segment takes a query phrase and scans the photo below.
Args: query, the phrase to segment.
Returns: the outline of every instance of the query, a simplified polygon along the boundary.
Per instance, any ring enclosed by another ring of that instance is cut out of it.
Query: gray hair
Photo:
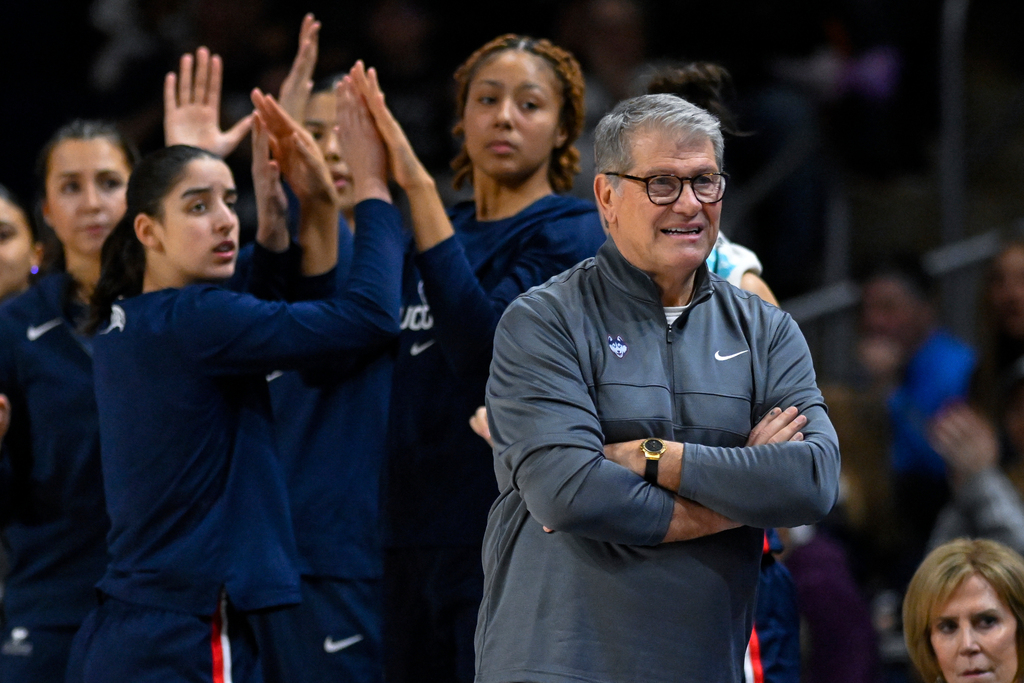
[[[711,141],[718,166],[721,171],[724,148],[724,142],[718,119],[707,111],[675,95],[667,94],[654,94],[635,97],[622,101],[609,113],[600,120],[595,133],[595,166],[598,172],[625,172],[632,167],[632,141],[638,132],[658,131],[676,135],[683,141],[707,139]],[[609,179],[617,186],[619,178],[613,176]]]

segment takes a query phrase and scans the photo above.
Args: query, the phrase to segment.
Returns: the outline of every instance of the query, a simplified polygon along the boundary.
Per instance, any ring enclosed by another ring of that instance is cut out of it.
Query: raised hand
[[[269,134],[266,125],[258,114],[253,117],[252,138],[252,172],[257,212],[257,230],[256,239],[264,247],[275,252],[283,252],[288,248],[290,241],[287,225],[287,198],[282,185],[279,165],[270,158]]]
[[[928,434],[928,441],[950,467],[954,485],[983,470],[995,467],[999,459],[999,443],[994,426],[981,415],[965,404],[957,403],[944,408],[931,422]]]
[[[318,56],[318,46],[320,22],[316,21],[313,13],[305,14],[300,28],[298,49],[289,73],[282,83],[279,95],[279,104],[295,121],[302,121],[304,116],[307,103],[314,84],[312,79]]]
[[[346,76],[335,86],[337,135],[340,155],[347,162],[353,178],[353,195],[356,202],[371,198],[376,198],[391,202],[391,197],[387,185],[387,174],[388,158],[384,144],[363,98],[357,90],[350,76]]]
[[[271,95],[266,95],[258,89],[254,89],[251,95],[253,103],[262,121],[267,126],[269,146],[284,176],[305,208],[309,202],[329,203],[333,207],[337,207],[339,200],[328,168],[321,152],[309,132],[284,111]]]
[[[360,59],[351,69],[349,75],[365,102],[387,149],[391,172],[396,182],[407,191],[419,183],[434,183],[415,153],[400,125],[386,105],[383,92],[381,91],[375,69],[371,68],[367,70]]]
[[[250,129],[252,116],[246,116],[225,132],[220,129],[219,116],[223,69],[222,59],[217,55],[211,55],[207,47],[199,47],[194,57],[188,52],[181,57],[178,76],[173,71],[167,74],[164,85],[164,125],[166,145],[184,144],[202,148],[221,157],[226,157],[234,150]]]

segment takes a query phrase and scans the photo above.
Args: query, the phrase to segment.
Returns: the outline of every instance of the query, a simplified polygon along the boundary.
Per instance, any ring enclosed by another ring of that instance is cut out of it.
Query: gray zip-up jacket
[[[483,552],[485,590],[476,633],[477,683],[580,681],[607,682],[734,683],[742,680],[742,659],[751,629],[764,527],[810,524],[825,516],[837,499],[840,461],[837,439],[816,383],[807,345],[791,316],[699,268],[691,306],[668,328],[657,288],[648,276],[627,262],[610,239],[595,256],[516,299],[497,328],[487,397],[500,494],[490,512]],[[603,445],[654,436],[686,444],[679,493],[748,526],[691,541],[661,544],[672,515],[673,495],[603,457]],[[793,405],[808,418],[802,442],[744,447],[750,430],[769,409]]]

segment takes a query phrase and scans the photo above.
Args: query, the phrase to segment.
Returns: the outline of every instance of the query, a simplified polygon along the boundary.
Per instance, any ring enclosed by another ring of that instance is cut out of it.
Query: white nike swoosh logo
[[[336,641],[332,640],[330,636],[326,637],[324,643],[324,651],[330,654],[338,652],[351,646],[363,640],[364,638],[362,634],[357,634],[350,637]]]
[[[284,372],[278,370],[270,373],[266,375],[265,379],[267,383],[269,383],[278,378],[283,376]]]
[[[31,326],[27,328],[26,334],[28,341],[35,341],[49,331],[62,324],[62,318],[55,318],[38,326]]]
[[[420,354],[435,343],[436,340],[433,339],[421,344],[413,344],[410,349],[410,356],[416,356]]]
[[[720,351],[716,351],[715,355],[715,359],[719,361],[724,361],[738,356],[749,352],[749,349],[726,356],[721,355]]]

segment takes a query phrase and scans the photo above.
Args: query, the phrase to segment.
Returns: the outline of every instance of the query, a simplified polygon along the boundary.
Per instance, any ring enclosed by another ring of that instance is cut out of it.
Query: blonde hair
[[[509,50],[517,50],[538,56],[551,66],[561,87],[561,105],[559,121],[566,135],[565,142],[552,150],[548,171],[548,180],[556,192],[566,192],[572,188],[573,178],[579,171],[579,152],[573,144],[582,131],[584,123],[584,78],[579,63],[571,53],[545,39],[536,39],[515,34],[506,34],[492,40],[477,50],[456,70],[454,77],[457,86],[456,99],[456,113],[458,122],[453,129],[453,134],[460,137],[464,135],[462,121],[465,111],[469,87],[478,70],[496,54]],[[454,173],[453,185],[458,190],[467,179],[471,182],[473,166],[463,141],[460,151],[451,163]]]
[[[939,666],[931,641],[931,623],[936,609],[944,605],[961,584],[975,574],[986,580],[1016,618],[1016,648],[1018,653],[1024,653],[1024,559],[1007,546],[988,539],[956,539],[940,546],[927,555],[911,579],[903,602],[903,622],[904,638],[911,660],[925,681],[942,680]],[[1024,678],[1024,657],[1019,656],[1015,681]]]

